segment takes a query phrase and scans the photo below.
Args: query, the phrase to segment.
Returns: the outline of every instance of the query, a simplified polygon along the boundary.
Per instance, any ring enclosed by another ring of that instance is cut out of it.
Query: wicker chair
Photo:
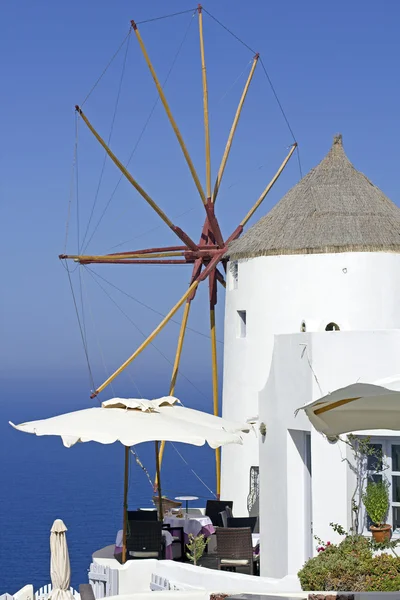
[[[217,562],[219,570],[226,569],[236,571],[237,567],[251,575],[255,573],[251,530],[248,526],[247,528],[219,528],[216,530],[217,550]]]
[[[253,533],[257,522],[257,517],[227,517],[227,523],[226,527],[231,528],[241,528],[250,527],[252,533]]]
[[[216,526],[222,527],[222,524],[219,513],[226,510],[227,505],[232,511],[233,505],[233,501],[208,500],[207,499],[205,515],[209,517],[215,527]]]
[[[134,520],[129,522],[129,532],[127,538],[127,559],[129,560],[136,559],[153,558],[162,559],[162,523],[158,521],[138,521]]]
[[[182,503],[165,497],[163,498],[162,499],[162,506],[163,514],[164,514],[169,510],[172,508],[180,508],[182,505]],[[152,500],[155,506],[157,507],[157,511],[159,512],[159,506],[160,504],[158,496],[153,496]]]

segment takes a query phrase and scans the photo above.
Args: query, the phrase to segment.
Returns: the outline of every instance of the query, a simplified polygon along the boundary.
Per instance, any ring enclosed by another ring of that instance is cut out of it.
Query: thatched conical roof
[[[259,256],[276,255],[372,251],[400,252],[400,209],[350,163],[343,149],[342,136],[337,135],[326,157],[280,200],[267,215],[263,217],[240,238],[229,245],[227,255],[232,260]]]

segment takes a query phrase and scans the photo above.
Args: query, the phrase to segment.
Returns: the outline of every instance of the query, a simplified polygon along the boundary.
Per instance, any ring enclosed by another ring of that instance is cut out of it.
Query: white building
[[[355,487],[351,472],[344,459],[348,450],[343,443],[331,444],[312,428],[305,414],[294,415],[295,409],[336,389],[357,381],[370,382],[400,373],[400,209],[349,162],[343,150],[341,136],[337,136],[326,158],[285,195],[283,199],[245,234],[230,246],[225,325],[223,416],[230,419],[256,421],[257,436],[247,436],[244,447],[225,447],[222,454],[222,498],[234,500],[234,513],[238,516],[247,514],[247,499],[251,466],[260,466],[260,488],[261,575],[279,577],[295,573],[315,550],[314,534],[325,540],[335,539],[328,523],[335,522],[349,529],[351,517],[351,496]],[[400,531],[400,438],[393,437],[393,432],[372,431],[376,443],[381,443],[390,467],[387,474],[392,484],[389,522]]]

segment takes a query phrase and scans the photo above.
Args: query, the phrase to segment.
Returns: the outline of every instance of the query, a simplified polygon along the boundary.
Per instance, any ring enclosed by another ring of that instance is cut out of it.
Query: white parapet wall
[[[227,593],[231,594],[250,593],[272,593],[299,592],[301,588],[297,577],[287,577],[281,580],[247,575],[236,573],[215,570],[168,560],[159,561],[154,559],[130,561],[122,565],[114,559],[101,559],[93,558],[94,563],[100,566],[105,567],[116,572],[118,577],[118,597],[150,592],[155,589],[154,583],[168,582],[169,586],[161,585],[161,589],[179,592],[185,592],[186,597],[195,592],[211,594],[212,593]],[[183,598],[182,594],[178,597]]]

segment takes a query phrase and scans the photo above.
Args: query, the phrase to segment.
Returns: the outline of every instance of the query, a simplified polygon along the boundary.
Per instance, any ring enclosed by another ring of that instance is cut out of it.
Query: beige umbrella
[[[73,600],[73,596],[70,590],[70,585],[71,573],[69,556],[67,542],[65,533],[67,529],[64,523],[61,519],[56,519],[51,529],[50,542],[51,558],[50,571],[52,586],[52,591],[48,600]]]
[[[183,407],[178,399],[170,395],[155,400],[114,398],[103,402],[101,406],[72,412],[41,420],[15,425],[10,422],[15,429],[40,436],[54,435],[61,436],[64,446],[70,447],[79,442],[95,441],[104,444],[111,444],[119,440],[125,447],[124,499],[123,504],[124,523],[123,528],[123,563],[126,557],[127,507],[129,463],[129,448],[136,444],[149,441],[155,442],[160,518],[162,520],[162,503],[158,444],[160,440],[185,443],[200,446],[206,443],[213,449],[229,444],[242,444],[242,434],[247,433],[252,429],[251,425],[234,422],[200,411]]]
[[[400,376],[393,377],[380,380],[373,383],[364,383],[358,382],[336,390],[327,395],[309,403],[297,409],[296,413],[300,410],[304,410],[314,427],[328,437],[333,438],[345,433],[379,429],[400,431]]]

